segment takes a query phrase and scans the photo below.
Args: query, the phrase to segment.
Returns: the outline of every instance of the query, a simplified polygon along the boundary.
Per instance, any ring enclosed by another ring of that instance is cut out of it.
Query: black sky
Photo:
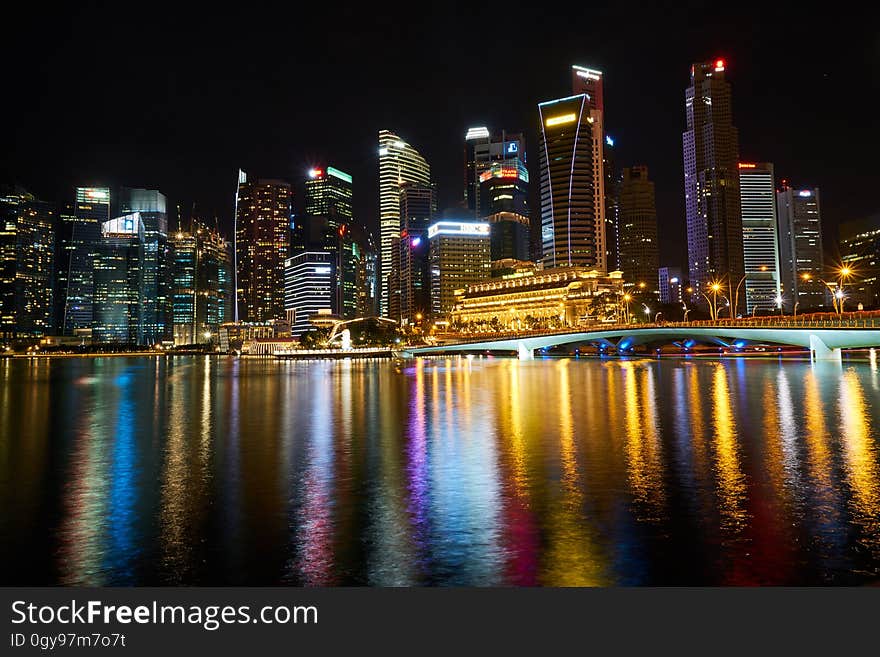
[[[533,180],[537,179],[536,102],[569,94],[572,62],[601,69],[606,75],[606,126],[618,144],[620,165],[646,163],[657,188],[662,263],[680,265],[685,253],[681,134],[684,129],[684,96],[691,61],[721,57],[727,59],[742,160],[775,162],[777,176],[822,189],[827,242],[834,241],[836,224],[879,211],[877,157],[880,146],[880,29],[875,15],[856,5],[817,12],[805,3],[732,3],[706,4],[516,2],[348,4],[342,2],[206,4],[197,9],[178,4],[76,2],[57,8],[31,2],[29,7],[5,8],[2,48],[5,76],[0,182],[17,182],[47,200],[67,201],[77,183],[157,187],[175,201],[191,202],[229,227],[237,167],[259,177],[300,178],[313,163],[331,163],[354,174],[356,216],[373,229],[377,222],[377,130],[393,129],[427,157],[439,187],[441,207],[455,203],[461,194],[461,142],[467,126],[478,125],[527,131]]]

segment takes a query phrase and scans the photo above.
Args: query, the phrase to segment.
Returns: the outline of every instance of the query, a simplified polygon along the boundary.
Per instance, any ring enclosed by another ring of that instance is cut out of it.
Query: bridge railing
[[[837,315],[831,313],[818,315],[790,316],[764,316],[751,318],[711,320],[697,320],[686,322],[632,323],[630,324],[600,324],[552,329],[495,331],[466,333],[464,332],[437,334],[438,339],[456,339],[468,342],[499,340],[565,334],[658,328],[772,328],[880,329],[880,313],[871,312],[867,313],[854,312]]]

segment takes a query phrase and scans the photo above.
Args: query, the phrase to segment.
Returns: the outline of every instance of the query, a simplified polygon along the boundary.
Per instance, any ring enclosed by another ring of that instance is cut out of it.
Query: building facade
[[[824,310],[831,306],[826,285],[821,281],[824,277],[824,263],[820,195],[819,188],[795,189],[785,184],[776,195],[779,234],[778,239],[780,258],[781,284],[783,292],[783,302],[785,309],[792,312],[796,303],[801,312],[809,309]]]
[[[619,188],[619,267],[627,284],[640,286],[644,282],[646,292],[656,295],[658,291],[659,252],[657,234],[657,219],[654,183],[648,178],[648,170],[646,166],[624,167]]]
[[[659,299],[662,304],[682,303],[684,299],[682,291],[683,287],[682,268],[674,267],[661,267],[659,270]]]
[[[863,220],[844,223],[840,227],[840,252],[843,265],[850,268],[855,274],[851,281],[843,287],[846,297],[846,307],[851,310],[856,309],[860,303],[863,309],[872,310],[880,308],[880,213]]]
[[[283,318],[285,313],[284,289],[285,263],[288,256],[292,196],[290,184],[286,181],[265,179],[249,181],[243,171],[240,175],[236,200],[236,215],[235,220],[236,316],[239,321],[264,322]]]
[[[53,292],[56,211],[51,204],[40,201],[24,190],[13,188],[0,188],[0,339],[33,338],[52,334],[54,313]]]
[[[527,215],[528,175],[524,134],[502,130],[492,133],[485,126],[468,129],[465,138],[465,177],[464,204],[475,220],[500,211],[516,211]]]
[[[314,329],[310,319],[321,313],[332,314],[334,290],[334,268],[336,259],[332,253],[316,251],[304,251],[296,254],[286,260],[285,265],[284,303],[291,334],[296,338]]]
[[[542,262],[546,268],[565,266],[579,266],[604,270],[605,253],[604,240],[604,223],[596,214],[593,121],[590,110],[590,100],[586,93],[566,98],[540,103],[538,107],[541,124],[540,179]]]
[[[62,259],[56,266],[65,269],[64,302],[61,333],[66,336],[80,335],[84,337],[91,335],[93,322],[94,262],[101,237],[101,225],[110,220],[111,193],[109,188],[77,187],[75,195],[74,213],[63,236],[64,242],[61,249]]]
[[[595,270],[573,267],[518,272],[511,276],[470,285],[459,292],[451,318],[453,324],[466,328],[512,330],[585,326],[617,318],[620,298],[623,291],[622,280],[618,271],[606,276]]]
[[[126,345],[152,345],[157,343],[145,340],[143,302],[145,295],[144,279],[145,247],[144,240],[145,226],[140,213],[132,213],[101,223],[101,236],[94,259],[93,280],[94,293],[92,338],[95,343],[112,343]]]
[[[392,262],[392,271],[397,264],[398,272],[396,279],[392,274],[392,285],[396,284],[399,288],[392,291],[392,296],[397,296],[397,303],[394,309],[399,316],[391,316],[404,325],[416,325],[427,319],[431,311],[431,281],[429,265],[429,244],[427,232],[432,222],[436,198],[434,187],[413,183],[405,183],[401,185],[400,198],[400,212],[402,228],[397,246],[399,250],[398,258]]]
[[[433,224],[428,228],[430,270],[431,274],[431,312],[435,320],[448,316],[455,306],[456,292],[468,286],[490,278],[490,224],[483,222],[442,220]]]
[[[687,232],[688,266],[694,301],[703,305],[702,291],[716,281],[729,290],[744,274],[738,167],[738,134],[732,119],[731,88],[725,77],[725,61],[717,61],[695,63],[691,68],[691,83],[685,94],[687,128],[683,135],[684,180]]]
[[[233,302],[231,249],[229,244],[217,231],[195,224],[192,231],[179,231],[171,236],[173,267],[172,301],[173,305],[173,337],[175,345],[186,345],[216,342],[219,338],[219,329],[222,324],[233,321]]]
[[[379,307],[381,316],[389,316],[389,289],[388,285],[392,262],[392,240],[399,239],[401,230],[400,203],[400,188],[403,183],[409,182],[425,185],[431,185],[431,174],[430,167],[423,156],[413,147],[392,132],[380,129],[378,138],[379,172],[380,251],[380,281],[381,285]]]
[[[780,267],[774,166],[770,163],[739,163],[740,192],[743,235],[743,245],[745,276],[744,286],[746,314],[750,315],[771,313],[778,308],[783,299],[780,278]]]

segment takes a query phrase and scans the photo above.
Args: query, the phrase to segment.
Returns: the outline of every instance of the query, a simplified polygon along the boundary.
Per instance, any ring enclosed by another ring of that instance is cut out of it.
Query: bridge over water
[[[842,349],[880,347],[880,317],[867,319],[809,320],[788,319],[732,320],[717,322],[701,322],[604,326],[539,333],[499,334],[435,346],[405,349],[404,356],[495,351],[516,352],[521,359],[533,359],[535,350],[568,345],[587,345],[613,350],[624,355],[637,345],[672,345],[690,347],[700,343],[739,348],[752,345],[794,346],[809,349],[812,358],[820,360],[840,360]]]

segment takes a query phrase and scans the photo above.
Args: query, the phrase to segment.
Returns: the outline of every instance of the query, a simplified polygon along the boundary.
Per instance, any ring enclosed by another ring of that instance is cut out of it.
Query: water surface
[[[537,360],[479,359],[295,362],[217,357],[0,359],[0,584],[128,585],[227,584],[270,585],[635,585],[864,584],[880,582],[880,377],[875,363],[820,363],[768,360]]]

